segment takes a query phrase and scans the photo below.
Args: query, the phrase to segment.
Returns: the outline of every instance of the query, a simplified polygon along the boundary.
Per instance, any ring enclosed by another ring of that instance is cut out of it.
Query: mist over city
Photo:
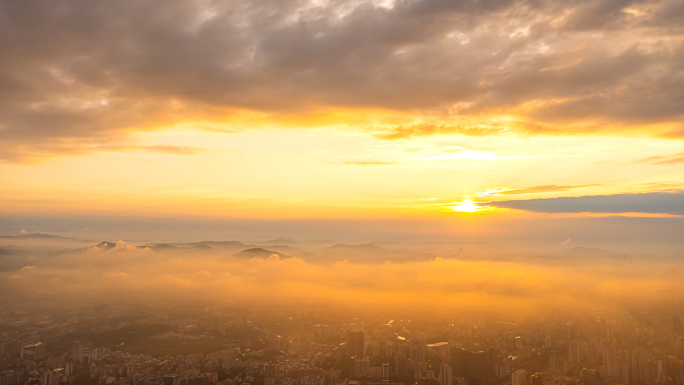
[[[675,0],[0,0],[0,385],[684,385],[684,1]]]

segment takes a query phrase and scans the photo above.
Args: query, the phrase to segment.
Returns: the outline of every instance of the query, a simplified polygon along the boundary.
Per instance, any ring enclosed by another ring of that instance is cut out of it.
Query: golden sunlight
[[[481,211],[485,208],[477,205],[476,203],[469,199],[467,199],[455,205],[451,206],[450,205],[451,210],[455,212],[461,212],[472,213],[480,211]]]
[[[0,385],[413,385],[684,385],[684,92],[684,17],[684,0],[614,1],[255,0],[0,1],[0,328]]]

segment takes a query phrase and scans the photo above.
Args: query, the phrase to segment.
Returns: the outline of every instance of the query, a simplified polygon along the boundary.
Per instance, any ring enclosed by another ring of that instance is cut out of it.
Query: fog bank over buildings
[[[331,239],[314,239],[302,240],[279,238],[258,242],[240,241],[158,242],[92,241],[56,237],[43,233],[26,233],[2,238],[0,270],[2,300],[9,302],[37,296],[53,296],[57,298],[135,298],[149,300],[230,300],[240,304],[271,303],[313,304],[343,309],[353,307],[360,310],[418,308],[469,311],[506,318],[519,311],[535,314],[574,310],[596,310],[620,312],[635,306],[652,307],[669,306],[684,300],[684,262],[676,249],[656,248],[650,252],[644,245],[615,250],[585,246],[569,238],[553,246],[541,245],[525,247],[501,243],[445,241],[419,242],[397,241],[357,244],[340,243]]]

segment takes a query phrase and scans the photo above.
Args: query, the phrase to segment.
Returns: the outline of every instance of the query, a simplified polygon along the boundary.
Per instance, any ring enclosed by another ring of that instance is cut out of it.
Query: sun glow
[[[476,203],[469,199],[467,199],[453,206],[451,206],[451,210],[455,212],[464,212],[471,213],[483,210],[484,208],[477,205]]]

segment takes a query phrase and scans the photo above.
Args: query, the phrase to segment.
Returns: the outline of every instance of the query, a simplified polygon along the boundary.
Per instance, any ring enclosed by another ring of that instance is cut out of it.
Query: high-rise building
[[[510,375],[512,373],[513,361],[513,356],[508,356],[503,359],[503,366],[501,370],[502,374],[499,378]]]
[[[599,360],[599,355],[598,353],[600,349],[600,347],[597,342],[590,342],[586,344],[584,351],[585,355],[584,354],[584,358],[589,364],[596,365]]]
[[[93,351],[90,349],[82,349],[80,358],[81,356],[80,362],[85,363],[87,364],[92,362],[93,360]]]
[[[358,358],[355,359],[354,366],[354,374],[352,374],[356,377],[366,377],[369,375],[370,363],[369,356],[368,358],[367,356],[362,359]]]
[[[489,385],[493,377],[493,361],[492,357],[493,353],[492,349],[485,349],[487,350],[471,351],[467,351],[466,362],[466,377],[470,385]]]
[[[450,366],[446,364],[442,364],[440,368],[440,385],[452,385],[453,371],[453,370]]]
[[[324,371],[323,374],[323,385],[332,385],[337,383],[337,372],[331,370],[329,371]]]
[[[596,385],[598,384],[598,380],[596,370],[592,369],[583,368],[581,372],[581,376],[583,384],[586,385]]]
[[[389,342],[382,347],[381,354],[382,355],[386,357],[389,357],[394,355],[394,343]]]
[[[544,375],[538,371],[530,376],[529,383],[529,385],[543,385],[544,383]]]
[[[605,322],[606,326],[606,339],[609,343],[613,342],[614,336],[615,323],[614,322],[610,320],[606,320]]]
[[[382,378],[382,367],[370,367],[368,377],[375,378]]]
[[[517,369],[519,370],[514,371],[511,376],[512,378],[512,385],[527,385],[526,382],[526,378],[527,374],[525,370],[521,369]]]
[[[460,347],[454,347],[450,349],[451,365],[454,377],[465,377],[466,375],[467,355],[467,351]]]
[[[21,359],[37,359],[42,358],[45,354],[45,345],[41,342],[21,347]]]
[[[406,358],[402,352],[396,352],[394,357],[395,363],[395,373],[397,377],[405,377],[408,373],[407,362]]]
[[[364,340],[364,335],[363,331],[358,331],[356,332],[348,330],[347,333],[347,355],[350,356],[365,357]]]
[[[619,362],[620,370],[620,385],[629,385],[629,366],[627,362],[625,361],[621,361]]]
[[[41,375],[40,384],[43,385],[57,385],[56,378],[54,371],[50,369],[46,369],[42,371]]]
[[[412,346],[409,351],[410,353],[410,355],[409,356],[412,361],[417,362],[423,362],[420,358],[420,347],[416,345],[417,346]]]
[[[72,356],[72,362],[81,362],[81,352],[82,346],[80,342],[78,341],[74,341]]]
[[[163,380],[164,385],[180,385],[180,380],[181,380],[180,376],[173,374],[166,374],[168,375],[164,375]]]
[[[264,377],[267,378],[275,378],[275,372],[276,366],[273,364],[266,364],[264,367]]]
[[[375,357],[380,356],[380,345],[377,343],[369,343],[367,347],[365,353],[370,356]]]
[[[568,362],[564,357],[553,354],[549,356],[549,368],[551,372],[555,375],[565,375],[569,368]]]
[[[582,341],[578,340],[579,339],[575,339],[569,342],[569,361],[575,364],[579,363],[582,359]]]
[[[15,385],[19,384],[17,373],[16,373],[12,370],[5,370],[0,373],[0,384],[5,385]]]
[[[426,338],[421,338],[419,342],[418,349],[418,357],[417,361],[420,362],[426,362],[427,348]]]
[[[603,361],[604,364],[609,368],[610,368],[617,365],[617,352],[615,349],[609,348],[605,348],[603,356],[604,356]]]

